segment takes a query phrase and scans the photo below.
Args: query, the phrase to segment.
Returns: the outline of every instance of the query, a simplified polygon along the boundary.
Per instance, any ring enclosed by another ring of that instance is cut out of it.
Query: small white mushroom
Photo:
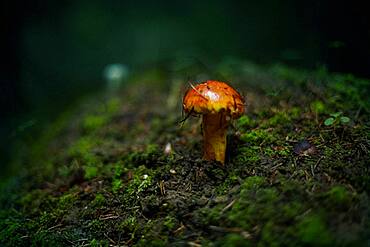
[[[172,147],[171,143],[167,143],[164,149],[164,154],[168,155],[172,153],[173,149],[172,151]]]
[[[110,91],[116,91],[126,79],[128,77],[129,71],[126,65],[122,64],[109,64],[104,68],[103,75],[104,79],[106,80],[107,86],[107,90]]]

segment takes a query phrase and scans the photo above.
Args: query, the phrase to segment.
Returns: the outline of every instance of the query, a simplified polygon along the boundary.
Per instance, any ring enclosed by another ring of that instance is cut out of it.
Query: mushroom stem
[[[221,162],[223,165],[225,161],[226,142],[226,138],[228,123],[227,119],[225,114],[221,113],[215,114],[207,114],[203,115],[202,130],[203,128],[203,159],[208,160],[215,160]]]

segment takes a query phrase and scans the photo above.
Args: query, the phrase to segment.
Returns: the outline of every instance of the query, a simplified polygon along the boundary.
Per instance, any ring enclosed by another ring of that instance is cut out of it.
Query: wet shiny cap
[[[239,118],[244,112],[244,100],[242,96],[233,88],[227,84],[223,82],[215,81],[206,81],[206,82],[193,86],[185,94],[183,100],[183,109],[185,113],[204,114],[215,114],[221,112],[225,113],[234,119]]]

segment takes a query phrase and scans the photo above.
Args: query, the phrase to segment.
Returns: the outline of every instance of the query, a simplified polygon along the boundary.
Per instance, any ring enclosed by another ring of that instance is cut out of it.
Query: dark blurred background
[[[81,0],[77,1],[37,0],[27,1],[0,1],[1,20],[0,113],[0,152],[3,168],[11,155],[10,144],[38,125],[53,118],[76,99],[87,93],[96,91],[103,86],[102,71],[107,64],[118,63],[124,64],[131,70],[150,64],[150,65],[187,56],[196,58],[205,63],[209,61],[219,62],[226,57],[235,57],[263,64],[269,64],[277,62],[308,69],[326,66],[329,71],[351,73],[360,77],[370,78],[370,29],[368,8],[353,1],[295,1],[291,0],[227,1],[208,0],[202,1],[149,1]]]

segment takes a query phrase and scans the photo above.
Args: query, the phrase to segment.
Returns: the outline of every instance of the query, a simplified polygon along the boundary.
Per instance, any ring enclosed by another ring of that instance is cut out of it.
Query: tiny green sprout
[[[335,118],[329,117],[331,118],[327,118],[324,122],[325,125],[328,126],[333,125],[335,120],[333,119]]]
[[[341,124],[344,125],[349,123],[350,122],[350,118],[346,116],[345,115],[344,117],[342,112],[338,112],[330,114],[331,117],[327,118],[324,122],[324,125],[327,126],[333,126]]]
[[[350,122],[350,118],[345,116],[343,116],[340,118],[340,122],[343,124],[346,124]]]

